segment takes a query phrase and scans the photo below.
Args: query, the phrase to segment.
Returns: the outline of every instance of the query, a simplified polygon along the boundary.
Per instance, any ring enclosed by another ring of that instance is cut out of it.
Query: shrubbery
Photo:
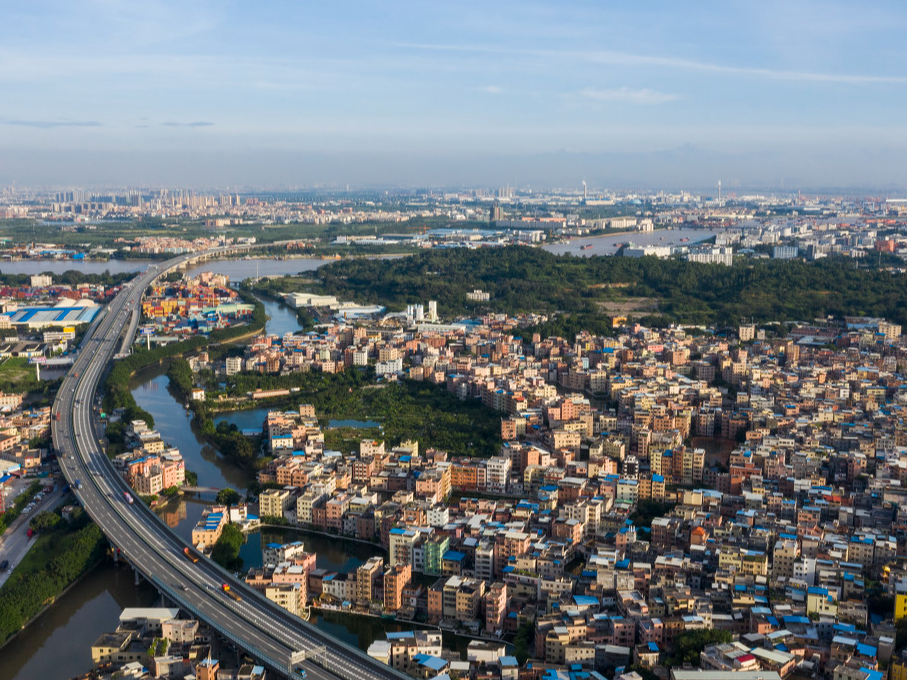
[[[728,643],[732,641],[733,636],[729,631],[714,629],[701,629],[681,632],[674,640],[674,653],[664,661],[668,667],[678,666],[679,667],[686,663],[698,667],[700,662],[700,654],[705,647],[716,644]]]
[[[22,578],[11,579],[0,588],[0,644],[16,632],[67,587],[86,572],[102,558],[105,548],[105,540],[102,532],[96,525],[90,524],[76,531],[74,539],[65,543],[65,547],[43,568]]]
[[[233,571],[239,569],[242,565],[242,561],[239,556],[239,552],[244,540],[241,530],[235,524],[227,524],[224,528],[220,537],[215,544],[212,550],[211,558],[216,562],[226,569]]]
[[[425,382],[404,380],[398,383],[385,383],[382,389],[372,389],[376,384],[375,371],[370,367],[365,370],[352,368],[335,374],[312,372],[296,372],[285,375],[243,373],[232,376],[229,395],[239,397],[258,389],[300,389],[289,397],[259,401],[255,406],[286,405],[290,403],[311,403],[322,422],[332,419],[378,420],[383,428],[382,437],[395,444],[405,439],[417,439],[424,447],[435,447],[457,455],[493,456],[500,446],[500,414],[473,399],[461,401],[441,387]],[[252,470],[258,454],[258,439],[245,436],[233,425],[223,422],[215,426],[207,403],[193,402],[192,406],[199,426],[225,457]],[[171,363],[168,373],[171,385],[187,400],[193,385],[193,375],[187,361],[178,360]],[[345,446],[342,430],[328,430],[328,444],[336,447]],[[356,441],[363,435],[355,430],[351,433]]]

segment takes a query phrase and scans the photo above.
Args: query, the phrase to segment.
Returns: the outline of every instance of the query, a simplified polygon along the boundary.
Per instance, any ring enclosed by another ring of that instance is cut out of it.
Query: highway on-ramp
[[[129,335],[135,332],[134,313],[146,288],[165,272],[200,257],[217,257],[236,249],[224,248],[181,256],[150,268],[122,289],[88,331],[79,355],[60,388],[53,409],[52,427],[53,439],[62,468],[80,503],[126,560],[160,590],[165,597],[204,622],[245,651],[284,675],[297,677],[299,667],[315,680],[402,680],[408,677],[284,610],[205,557],[193,563],[182,553],[187,544],[177,536],[142,502],[127,503],[125,493],[133,493],[108,460],[94,426],[93,402],[101,381],[117,348],[125,327]],[[221,585],[226,584],[242,599],[236,601],[224,592]]]

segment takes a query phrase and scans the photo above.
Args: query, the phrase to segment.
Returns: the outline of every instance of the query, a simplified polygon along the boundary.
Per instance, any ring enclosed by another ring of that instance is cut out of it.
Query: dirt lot
[[[649,297],[629,297],[620,299],[599,301],[596,304],[600,307],[602,312],[606,314],[616,314],[620,315],[629,313],[640,312],[655,312],[658,308],[658,299]]]

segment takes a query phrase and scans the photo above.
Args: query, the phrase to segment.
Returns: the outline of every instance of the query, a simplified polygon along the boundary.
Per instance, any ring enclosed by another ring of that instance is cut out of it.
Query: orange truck
[[[230,588],[229,584],[223,583],[222,588],[223,592],[237,602],[241,601],[241,597],[233,591]]]

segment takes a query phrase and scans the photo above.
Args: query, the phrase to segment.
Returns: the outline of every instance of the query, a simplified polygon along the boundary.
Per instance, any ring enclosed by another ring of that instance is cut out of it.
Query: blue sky
[[[896,2],[478,2],[197,2],[86,0],[74,1],[3,2],[0,34],[0,182],[233,185],[364,184],[532,184],[539,187],[589,180],[591,186],[709,186],[719,179],[742,186],[904,186],[906,63],[903,37],[907,8]]]

